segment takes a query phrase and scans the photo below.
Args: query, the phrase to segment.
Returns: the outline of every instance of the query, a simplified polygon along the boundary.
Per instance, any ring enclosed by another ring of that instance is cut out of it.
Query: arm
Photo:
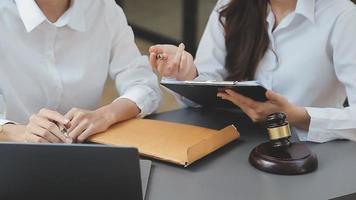
[[[146,56],[142,56],[135,43],[132,29],[128,26],[126,18],[121,8],[115,5],[112,9],[113,13],[113,17],[108,19],[109,26],[114,28],[112,29],[113,36],[113,40],[110,63],[110,74],[112,79],[115,80],[116,86],[119,93],[121,95],[119,99],[126,99],[131,101],[136,104],[140,111],[139,117],[142,117],[152,113],[158,108],[160,100],[160,91],[157,77],[153,72]]]
[[[20,125],[15,125],[12,121],[5,119],[6,113],[6,106],[5,99],[1,93],[0,94],[0,137],[0,141],[23,141],[24,139],[25,127]]]
[[[0,125],[2,128],[0,135],[0,141],[13,142],[21,142],[25,140],[24,138],[25,128],[26,130],[25,126],[12,124],[9,124],[5,123],[7,124]]]
[[[177,47],[173,45],[157,45],[153,46],[149,49],[150,53],[150,60],[151,64],[162,76],[175,78],[178,80],[193,80],[195,79],[203,81],[208,80],[214,80],[221,81],[225,79],[228,74],[224,68],[225,64],[226,51],[224,33],[224,29],[219,20],[219,10],[229,1],[225,0],[220,0],[211,14],[205,30],[200,42],[197,53],[195,63],[191,54],[183,50],[181,46]],[[159,55],[160,59],[157,59],[157,55]]]
[[[110,104],[94,111],[90,111],[74,108],[66,114],[66,117],[71,120],[71,125],[68,131],[71,138],[80,142],[82,142],[92,135],[106,130],[113,124],[136,117],[143,117],[153,112],[158,108],[160,100],[160,91],[157,78],[149,65],[147,57],[142,56],[137,47],[134,41],[134,37],[132,29],[128,26],[124,12],[112,1],[105,1],[107,18],[106,22],[110,30],[112,40],[111,47],[111,56],[109,62],[109,71],[111,78],[115,81],[118,92],[121,96],[116,100]]]
[[[356,9],[354,8],[346,12],[339,17],[335,24],[334,30],[331,36],[331,45],[333,49],[333,57],[335,72],[339,80],[345,87],[349,102],[350,107],[342,109],[330,108],[306,108],[311,119],[308,136],[308,140],[316,142],[325,142],[337,139],[347,139],[356,141],[356,37],[355,39],[356,31],[356,24],[353,22],[356,17]]]
[[[287,115],[290,125],[303,130],[308,130],[310,122],[310,117],[305,108],[297,106],[289,102],[286,98],[279,94],[272,91],[266,91],[267,102],[258,102],[235,92],[236,91],[230,90],[225,90],[227,91],[218,93],[218,97],[222,98],[222,99],[230,101],[239,107],[245,113],[250,117],[253,122],[265,122],[268,115],[279,112],[283,112]]]

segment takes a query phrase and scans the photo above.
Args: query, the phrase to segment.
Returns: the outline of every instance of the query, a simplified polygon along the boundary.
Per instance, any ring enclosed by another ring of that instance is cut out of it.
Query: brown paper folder
[[[91,143],[92,142],[103,144],[124,146],[137,147],[141,155],[181,165],[187,166],[231,142],[238,139],[241,136],[234,126],[229,126],[220,131],[194,126],[174,123],[154,120],[142,119],[136,119],[118,124],[112,127],[106,132],[95,135],[90,138]]]

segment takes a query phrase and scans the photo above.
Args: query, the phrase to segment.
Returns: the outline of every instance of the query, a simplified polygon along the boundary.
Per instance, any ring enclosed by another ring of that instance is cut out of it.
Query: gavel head
[[[267,118],[266,124],[269,136],[270,142],[271,142],[273,147],[282,147],[289,146],[290,144],[289,138],[291,137],[291,132],[289,124],[287,120],[287,118],[286,114],[282,113],[276,113],[269,115]]]

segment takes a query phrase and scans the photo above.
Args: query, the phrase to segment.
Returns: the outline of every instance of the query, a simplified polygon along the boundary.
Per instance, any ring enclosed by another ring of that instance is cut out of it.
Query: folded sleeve
[[[326,142],[338,139],[346,139],[356,141],[356,36],[356,23],[354,23],[354,19],[356,19],[356,9],[353,8],[340,15],[335,24],[335,26],[331,36],[331,43],[333,50],[333,57],[335,72],[339,81],[344,85],[349,103],[349,107],[341,109],[331,108],[306,108],[311,118],[311,122],[307,139],[314,142]]]
[[[2,125],[10,123],[16,123],[10,120],[8,120],[5,118],[6,114],[6,105],[4,96],[0,93],[0,125]]]
[[[18,124],[16,122],[9,120],[4,119],[0,119],[0,125],[11,124]]]
[[[139,118],[152,113],[158,108],[161,97],[157,76],[153,72],[148,60],[147,56],[142,56],[135,43],[133,31],[127,22],[126,17],[122,9],[113,2],[115,1],[108,1],[109,6],[108,11],[108,26],[111,27],[112,35],[112,43],[110,63],[110,75],[113,80],[115,80],[117,90],[121,96],[118,98],[126,98],[136,103],[136,104],[141,111]]]

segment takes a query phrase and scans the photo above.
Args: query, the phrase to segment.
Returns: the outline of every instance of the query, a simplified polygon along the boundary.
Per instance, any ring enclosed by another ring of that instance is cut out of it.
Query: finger
[[[183,74],[187,72],[189,70],[187,70],[188,68],[186,64],[187,64],[187,57],[186,53],[183,53],[181,59],[180,63],[180,67],[178,71],[178,72]]]
[[[93,129],[93,127],[88,127],[83,133],[78,136],[77,141],[78,143],[82,143],[88,138],[92,135],[94,134]]]
[[[164,76],[165,66],[164,64],[160,62],[157,67],[157,70],[160,75]]]
[[[189,56],[187,52],[184,52],[181,59],[180,67],[178,73],[178,77],[176,77],[180,80],[186,80],[187,77],[190,71],[190,69],[192,65],[190,65],[190,60],[188,59],[188,55]]]
[[[47,119],[39,117],[34,117],[33,119],[32,117],[32,122],[36,124],[42,128],[49,131],[54,135],[60,140],[63,142],[66,142],[66,138],[58,126],[58,125],[52,122],[47,120]]]
[[[235,102],[235,101],[231,96],[226,93],[218,93],[218,95],[217,96],[225,100],[227,100],[233,103],[237,106],[245,113],[249,116],[252,116],[253,114],[253,110],[249,107],[245,105],[240,103],[241,102]]]
[[[70,121],[70,120],[66,118],[66,117],[55,111],[50,110],[46,109],[41,109],[38,115],[42,117],[47,118],[49,120],[57,122],[63,125],[67,125]]]
[[[65,114],[65,117],[71,121],[72,121],[72,120],[74,117],[75,113],[76,113],[81,109],[75,108],[73,108]]]
[[[170,71],[174,70],[172,71],[177,71],[178,73],[180,65],[182,56],[184,52],[185,48],[185,46],[182,42],[179,46],[177,51],[174,57],[170,66],[169,65],[169,69]]]
[[[178,47],[177,51],[175,55],[174,60],[176,63],[180,63],[180,61],[185,49],[185,46],[182,42]]]
[[[175,78],[177,75],[177,70],[175,69],[179,68],[174,66],[172,68],[172,65],[169,65],[169,67],[161,67],[161,71],[160,69],[162,76],[166,77]]]
[[[268,99],[275,102],[284,102],[285,100],[285,98],[281,95],[277,93],[270,90],[269,89],[266,93],[266,95],[267,99]]]
[[[49,142],[50,143],[61,143],[61,140],[50,132],[50,131],[43,128],[42,127],[30,124],[28,127],[29,134],[30,133],[34,135],[38,135],[37,136],[42,138]]]
[[[71,121],[71,125],[69,129],[68,128],[68,132],[72,132],[81,122],[84,118],[84,113],[81,111],[79,111],[75,113],[73,119]]]
[[[70,126],[65,127],[69,130],[66,131],[70,132],[78,125],[80,121],[79,117],[81,117],[83,113],[81,109],[77,108],[73,108],[68,112],[66,113],[65,117],[70,120],[70,124],[69,124]]]
[[[152,68],[157,69],[158,66],[157,61],[157,54],[155,53],[150,53],[150,57],[149,60],[150,58],[150,63],[152,67]]]
[[[230,95],[226,93],[222,92],[221,92],[216,95],[224,100],[227,100],[231,102],[242,109],[246,107],[248,107],[235,99]]]
[[[152,46],[149,48],[149,52],[152,53],[157,53],[155,54],[162,53],[165,49],[165,45],[161,45],[159,44],[157,45]]]
[[[235,99],[226,93],[219,93],[218,96],[219,96],[223,99],[228,100],[235,104],[236,105],[254,122],[262,121],[260,116],[256,114],[255,110],[252,108],[246,105],[239,102],[236,102]]]
[[[76,126],[74,130],[69,133],[69,135],[75,142],[78,138],[80,134],[81,135],[88,127],[88,123],[89,124],[87,120],[85,120],[81,121],[78,125],[79,126]]]
[[[249,107],[253,108],[257,106],[257,102],[249,98],[235,92],[235,91],[229,89],[225,91],[226,93],[232,97],[233,100],[234,98],[234,102],[238,102],[237,103],[245,105]]]
[[[36,135],[30,133],[26,133],[25,140],[26,142],[31,143],[50,143],[50,142],[43,138]]]
[[[148,51],[149,51],[150,54],[155,53],[156,53],[156,49],[154,44],[153,46],[149,47]]]
[[[158,65],[157,70],[162,76],[167,77],[173,77],[173,72],[169,66],[168,62],[168,58],[166,54],[162,54],[162,58],[164,59],[159,59],[158,61]]]

